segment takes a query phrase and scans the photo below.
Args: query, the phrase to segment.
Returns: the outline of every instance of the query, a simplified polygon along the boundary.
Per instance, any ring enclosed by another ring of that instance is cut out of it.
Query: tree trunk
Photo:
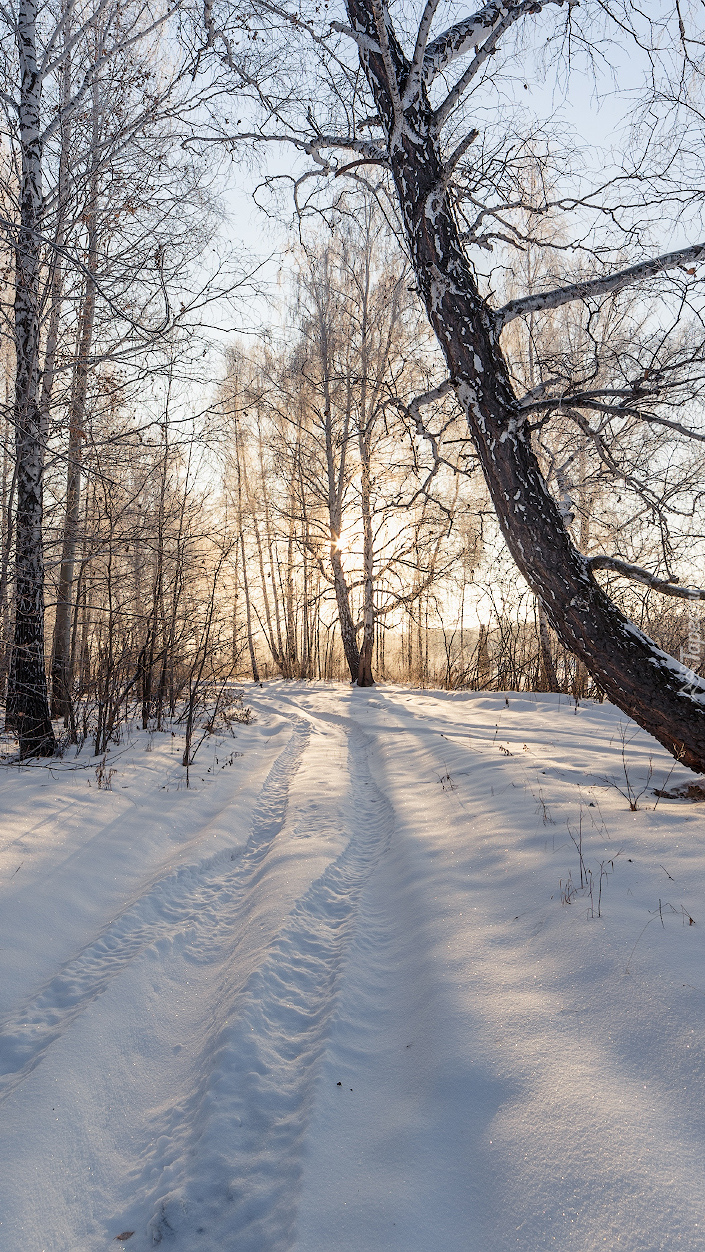
[[[280,670],[283,677],[291,676],[286,670],[286,663],[282,647],[278,648],[273,629],[266,575],[263,549],[259,527],[255,509],[255,502],[250,492],[245,463],[243,457],[242,468],[242,474],[253,526],[258,559],[262,597],[266,628],[264,632],[274,663]],[[275,604],[278,608],[277,591],[273,574],[273,559],[270,564],[272,591]],[[281,631],[278,637],[281,643]]]
[[[545,612],[539,600],[537,604],[538,612],[538,628],[540,649],[542,690],[549,692],[556,692],[560,691],[551,648],[551,644],[548,625]]]
[[[459,237],[448,195],[434,117],[423,87],[397,127],[393,100],[410,69],[403,53],[389,29],[389,56],[397,81],[391,92],[382,55],[368,50],[360,53],[389,142],[389,154],[407,241],[419,288],[468,424],[505,540],[521,573],[542,602],[552,626],[565,646],[583,661],[610,699],[692,770],[705,772],[705,683],[689,686],[687,672],[624,616],[596,583],[583,556],[573,545],[558,508],[546,486],[511,385],[492,312],[479,293]],[[346,0],[351,24],[376,42],[380,34],[365,0]]]
[[[356,633],[349,602],[349,590],[342,566],[340,554],[332,540],[330,556],[333,572],[334,586],[342,644],[345,657],[350,673],[353,682],[357,680],[360,666],[360,656],[356,641]]]
[[[278,569],[278,559],[275,564],[274,543],[272,532],[271,516],[266,479],[264,451],[261,426],[258,413],[257,427],[259,452],[261,471],[261,489],[264,508],[264,517],[266,533],[268,561],[271,578],[272,596],[275,617],[276,633],[276,646],[277,664],[281,668],[281,659],[284,653],[278,592],[275,577],[275,565]],[[272,655],[276,655],[273,648]]]
[[[66,501],[56,612],[52,649],[52,715],[58,717],[67,715],[70,696],[69,688],[70,642],[75,559],[80,517],[81,489],[81,468],[88,376],[88,360],[92,338],[95,309],[95,286],[89,277],[79,323],[79,342],[69,420],[69,432]]]
[[[13,461],[13,471],[8,485],[8,468],[9,454],[6,444],[3,450],[2,504],[2,553],[0,559],[0,628],[2,635],[0,659],[0,691],[4,692],[9,676],[11,648],[11,609],[9,591],[10,581],[10,562],[14,529],[14,506],[16,486],[16,462]]]
[[[252,624],[252,610],[247,571],[242,505],[243,488],[242,479],[242,467],[240,447],[240,434],[239,429],[236,425],[235,432],[235,442],[237,481],[238,519],[243,591],[245,599],[247,636],[253,681],[259,683],[260,677],[254,644]]]
[[[360,399],[358,419],[358,445],[361,469],[360,493],[363,530],[363,634],[359,657],[357,684],[360,688],[374,685],[372,670],[375,619],[374,608],[374,538],[372,516],[371,477],[371,450],[374,395],[368,409],[369,345],[368,341],[369,329],[370,255],[368,238],[365,253],[364,279],[362,287],[361,342],[360,346],[361,366]]]
[[[16,354],[15,437],[17,468],[16,555],[16,605],[14,642],[13,691],[7,695],[19,733],[21,759],[53,755],[56,745],[49,712],[44,651],[44,567],[42,533],[43,517],[42,477],[43,473],[43,436],[39,395],[39,314],[40,242],[42,191],[41,108],[41,79],[36,57],[36,0],[22,0],[19,11],[18,36],[21,66],[21,86],[19,124],[22,165],[20,196],[20,225],[15,255],[15,290],[14,313]]]
[[[244,541],[244,533],[241,522],[240,537],[240,543],[242,562],[242,577],[246,611],[247,636],[253,681],[260,684],[260,676],[258,668],[252,630],[251,604],[246,569],[246,557]]]
[[[362,645],[359,652],[357,683],[359,687],[373,686],[372,662],[375,620],[374,607],[374,541],[371,510],[369,448],[365,431],[360,437],[361,463],[361,508],[363,524],[363,573],[364,577],[363,592],[363,630]]]
[[[337,465],[334,445],[333,410],[331,391],[332,355],[329,342],[328,307],[329,285],[326,260],[326,278],[318,309],[319,350],[324,401],[324,429],[328,491],[327,495],[329,528],[330,557],[343,650],[352,681],[356,681],[358,677],[360,658],[356,640],[356,632],[350,608],[349,590],[342,564],[339,545],[341,536],[346,476],[346,463],[351,411],[351,395],[350,380],[347,381],[347,394],[342,428],[339,433],[340,450]]]
[[[88,225],[88,275],[77,329],[77,349],[70,406],[66,501],[56,613],[52,645],[52,715],[67,720],[71,703],[70,672],[72,607],[75,562],[80,513],[82,444],[83,440],[89,372],[89,359],[92,343],[96,304],[96,287],[93,277],[97,268],[97,229],[99,109],[98,104],[98,83],[93,86],[92,105],[92,165],[86,210]],[[65,135],[62,139],[62,161],[68,145]]]
[[[289,501],[289,527],[287,545],[287,557],[285,591],[286,665],[286,677],[293,677],[298,673],[297,628],[295,610],[294,581],[295,490],[295,480],[292,478]]]

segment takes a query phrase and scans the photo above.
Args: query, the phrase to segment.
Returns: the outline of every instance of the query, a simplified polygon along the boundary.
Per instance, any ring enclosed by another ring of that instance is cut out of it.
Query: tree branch
[[[516,10],[507,14],[495,27],[489,36],[481,46],[475,48],[475,55],[455,85],[434,113],[434,123],[437,130],[441,128],[450,114],[485,61],[493,54],[500,39],[506,30],[517,21],[524,11],[533,11],[533,6],[528,4],[522,6],[521,10]]]
[[[397,72],[392,59],[387,24],[387,7],[383,0],[370,0],[380,45],[382,59],[387,79],[387,86],[393,106],[393,129],[388,138],[390,147],[394,146],[399,128],[401,124],[403,111]]]
[[[86,71],[80,86],[69,101],[58,110],[41,135],[41,141],[44,145],[60,127],[64,121],[76,111],[95,82],[99,77],[104,67],[108,64],[119,54],[123,54],[131,47],[158,29],[181,8],[182,0],[174,0],[170,7],[145,27],[123,40],[115,43],[98,57],[95,63]]]
[[[428,437],[422,425],[419,409],[440,399],[454,389],[454,385],[451,379],[446,379],[435,388],[414,398],[406,407],[407,411],[414,421],[417,427],[417,432],[424,437]]]
[[[587,565],[590,570],[601,569],[611,570],[631,580],[646,585],[667,595],[689,600],[705,600],[705,589],[690,587],[679,586],[667,580],[661,579],[638,566],[624,562],[616,558],[597,555],[587,559]]]
[[[423,60],[423,80],[427,87],[440,71],[455,60],[476,48],[500,25],[505,29],[526,14],[539,13],[547,3],[564,4],[564,0],[513,0],[504,0],[504,3],[489,3],[475,13],[450,27],[429,44]],[[570,7],[579,0],[567,0]]]
[[[415,98],[420,87],[423,75],[424,61],[431,26],[440,0],[427,0],[419,26],[410,68],[404,92],[403,104],[406,108]]]
[[[9,108],[19,113],[19,103],[11,96],[4,91],[0,89],[0,100]]]
[[[450,27],[428,45],[423,61],[423,82],[428,86],[442,69],[461,56],[471,51],[486,39],[496,26],[512,13],[515,21],[529,5],[529,0],[521,0],[521,3],[489,3],[477,12]]]
[[[509,302],[495,313],[495,323],[499,330],[516,318],[527,313],[554,309],[570,302],[621,290],[639,281],[670,269],[681,268],[689,263],[705,259],[705,244],[700,244],[659,256],[604,277],[575,283],[555,290],[519,298]]]
[[[380,56],[382,55],[382,50],[379,43],[363,32],[358,32],[346,24],[334,20],[331,24],[331,30],[345,35],[354,41],[358,47],[366,51],[372,52]]]

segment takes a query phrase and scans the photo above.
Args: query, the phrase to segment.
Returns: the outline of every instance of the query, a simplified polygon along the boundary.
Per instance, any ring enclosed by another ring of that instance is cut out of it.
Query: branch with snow
[[[405,89],[403,102],[405,107],[414,99],[420,87],[423,74],[425,56],[432,23],[440,0],[427,0],[418,29],[413,55]]]
[[[668,580],[659,578],[638,566],[625,562],[613,557],[597,555],[587,559],[587,563],[589,570],[603,569],[615,572],[631,580],[648,586],[664,594],[679,598],[690,600],[705,600],[705,589],[680,586]]]
[[[406,406],[407,411],[414,421],[419,435],[425,438],[432,438],[425,429],[420,414],[420,409],[441,399],[455,388],[451,379],[446,379],[436,387],[416,397]]]
[[[394,122],[393,130],[389,138],[390,149],[395,146],[402,120],[403,109],[399,86],[397,71],[393,61],[388,28],[388,10],[386,4],[379,0],[370,0],[372,10],[381,50],[381,54],[387,80],[387,87],[392,101]]]
[[[338,175],[352,166],[339,167],[322,155],[320,150],[331,149],[346,150],[359,154],[361,159],[353,164],[367,163],[389,165],[389,159],[385,150],[371,141],[356,138],[352,136],[336,136],[319,133],[316,139],[309,139],[285,132],[268,133],[257,131],[241,132],[225,137],[196,134],[192,137],[200,143],[231,144],[241,143],[246,141],[255,144],[288,144],[311,157],[324,172]],[[188,146],[189,140],[185,140],[183,146]]]
[[[355,42],[360,49],[382,56],[382,50],[380,44],[365,33],[356,31],[348,25],[334,20],[331,24],[331,30],[345,35]]]
[[[452,89],[434,113],[435,130],[439,131],[457,104],[484,63],[494,52],[504,32],[517,20],[513,13],[509,13],[499,22],[490,35],[481,46],[475,48],[475,55]]]
[[[699,244],[656,257],[603,277],[574,283],[551,291],[529,295],[509,302],[495,313],[495,323],[499,330],[516,318],[529,313],[555,309],[567,303],[621,290],[637,282],[668,270],[680,268],[705,259],[705,244]]]
[[[500,23],[511,13],[516,21],[530,6],[530,0],[524,0],[520,4],[492,3],[485,5],[482,9],[450,27],[429,44],[423,58],[422,76],[426,87],[448,65],[463,55],[470,52],[485,40]]]
[[[641,393],[638,382],[630,389],[605,389],[587,392],[573,391],[545,394],[551,386],[551,382],[544,382],[525,395],[519,403],[519,408],[525,413],[563,410],[574,418],[576,409],[588,409],[606,415],[606,418],[633,418],[669,429],[697,442],[705,443],[705,433],[657,413],[650,412],[641,407],[634,407],[640,398],[655,400],[659,398],[658,388],[653,387],[650,392]],[[586,425],[581,425],[581,429],[591,438],[600,435],[600,430],[596,431]],[[614,398],[615,403],[608,403],[598,398],[603,395]]]
[[[563,4],[566,0],[521,0],[521,3],[489,3],[474,14],[453,25],[431,42],[428,46],[423,59],[423,81],[427,87],[441,71],[458,58],[474,50],[492,34],[496,27],[501,25],[505,29],[526,14],[538,14],[549,3]],[[568,0],[569,6],[578,0]]]

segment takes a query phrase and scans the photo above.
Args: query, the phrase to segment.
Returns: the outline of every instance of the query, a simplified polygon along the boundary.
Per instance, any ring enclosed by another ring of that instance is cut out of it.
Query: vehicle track
[[[212,1252],[283,1252],[294,1243],[304,1139],[315,1104],[317,1086],[351,941],[355,933],[362,893],[392,838],[395,814],[374,781],[367,757],[370,740],[354,723],[347,723],[349,791],[339,815],[348,839],[343,850],[301,897],[262,962],[229,1007],[229,1020],[203,1052],[200,1087],[151,1129],[152,1142],[171,1144],[158,1187],[144,1188],[153,1211],[144,1248],[174,1239],[175,1246]],[[236,948],[223,972],[224,986],[237,956]],[[148,1178],[150,1163],[145,1161],[143,1177]]]
[[[289,789],[310,737],[310,723],[300,717],[292,717],[292,734],[269,771],[253,810],[251,834],[244,849],[230,850],[149,883],[138,898],[56,973],[33,998],[0,1025],[0,1100],[4,1099],[40,1063],[50,1046],[141,952],[158,940],[173,938],[187,926],[196,934],[217,923],[219,927],[237,910],[240,899],[255,879],[286,818]]]

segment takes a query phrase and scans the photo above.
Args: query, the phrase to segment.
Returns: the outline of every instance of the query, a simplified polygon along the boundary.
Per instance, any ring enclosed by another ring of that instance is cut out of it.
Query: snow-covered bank
[[[278,682],[247,693],[258,720],[201,747],[190,792],[178,786],[180,741],[169,732],[114,749],[112,791],[98,790],[94,770],[11,768],[0,773],[1,1107],[0,1246],[4,1252],[96,1252],[131,1230],[126,1247],[142,1252],[160,1242],[186,1252],[510,1252],[548,1248],[656,1250],[705,1246],[705,806],[655,798],[673,762],[610,706],[575,706],[564,698],[369,690]],[[650,757],[655,773],[635,812],[608,778],[637,792],[646,784]],[[667,789],[694,776],[675,767]]]

